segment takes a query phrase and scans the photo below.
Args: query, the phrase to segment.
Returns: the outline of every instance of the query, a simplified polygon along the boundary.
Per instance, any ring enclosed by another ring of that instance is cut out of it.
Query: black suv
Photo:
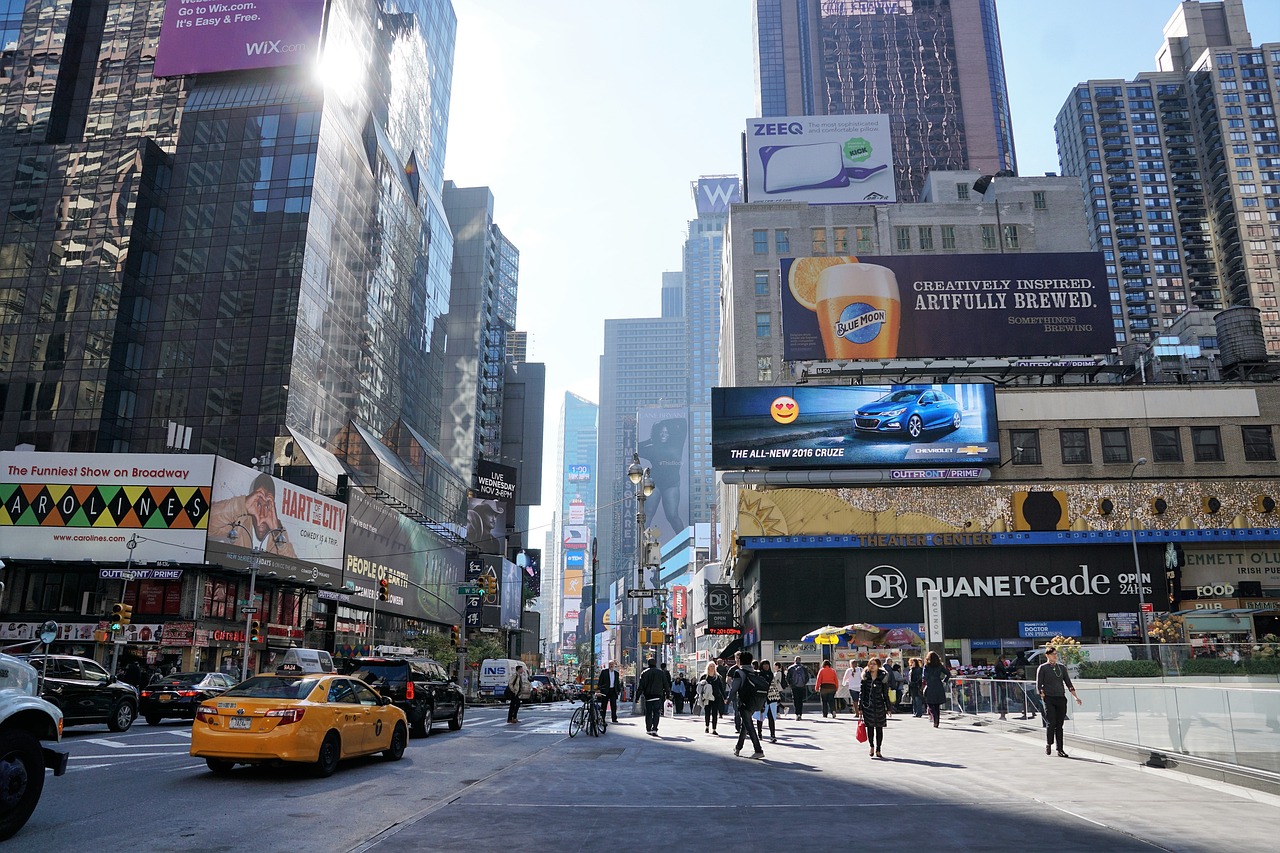
[[[347,660],[345,668],[347,673],[364,681],[404,711],[409,721],[411,734],[416,737],[429,737],[434,725],[447,721],[450,731],[461,730],[465,710],[463,693],[438,662],[426,658],[360,657]]]
[[[91,659],[67,655],[31,655],[24,658],[37,670],[43,672],[42,697],[58,707],[63,713],[65,726],[105,723],[113,733],[129,730],[137,715],[139,700],[137,689],[114,678],[99,664]]]

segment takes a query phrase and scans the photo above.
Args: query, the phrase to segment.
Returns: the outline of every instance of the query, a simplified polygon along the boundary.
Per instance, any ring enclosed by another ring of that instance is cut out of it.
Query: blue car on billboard
[[[930,389],[904,389],[895,391],[859,408],[854,417],[854,425],[857,433],[872,433],[880,435],[901,435],[910,440],[920,439],[926,432],[941,430],[949,432],[959,429],[962,421],[962,412],[957,401],[944,392]]]

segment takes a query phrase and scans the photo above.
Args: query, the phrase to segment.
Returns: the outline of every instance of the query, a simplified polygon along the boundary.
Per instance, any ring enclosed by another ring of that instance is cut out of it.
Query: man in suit
[[[619,697],[622,687],[622,679],[617,670],[617,661],[611,661],[608,666],[599,673],[597,684],[597,690],[605,695],[605,706],[610,709],[612,722],[618,723],[618,705]]]

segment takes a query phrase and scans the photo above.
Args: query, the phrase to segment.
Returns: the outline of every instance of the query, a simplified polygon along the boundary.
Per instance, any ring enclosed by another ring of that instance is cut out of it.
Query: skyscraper
[[[179,0],[48,2],[5,3],[0,14],[0,208],[8,212],[0,251],[0,446],[31,444],[38,450],[163,452],[176,435],[191,436],[179,446],[243,461],[270,456],[283,441],[339,456],[360,480],[438,520],[453,520],[466,488],[437,452],[453,239],[440,200],[456,22],[449,0],[320,0],[290,4],[298,18],[286,19],[275,5],[258,20],[260,37],[291,36],[297,51],[249,57],[232,36],[178,27]],[[311,486],[326,476],[302,453],[286,473]]]
[[[596,489],[597,439],[599,406],[571,392],[566,392],[562,405],[557,440],[557,479],[555,516],[562,525],[587,526],[590,538],[596,536]],[[544,631],[552,644],[560,643],[563,631],[575,629],[565,619],[564,594],[564,573],[566,566],[566,551],[562,546],[564,539],[562,529],[556,528],[554,540],[548,535],[548,542],[555,542],[555,549],[544,552],[544,602],[540,602],[540,609],[544,614]],[[589,552],[578,565],[576,556],[574,570],[589,571]]]
[[[1280,320],[1276,292],[1280,222],[1280,146],[1274,110],[1280,98],[1280,44],[1253,45],[1245,19],[1243,0],[1180,3],[1164,29],[1165,41],[1156,54],[1157,70],[1137,75],[1133,80],[1097,79],[1078,84],[1060,111],[1055,126],[1063,174],[1077,176],[1088,208],[1088,226],[1093,247],[1104,253],[1115,316],[1115,338],[1120,345],[1151,343],[1188,308],[1214,311],[1237,304],[1259,308],[1267,352],[1280,354]]]
[[[759,116],[881,114],[889,116],[893,142],[897,200],[916,201],[924,174],[930,170],[973,169],[988,173],[1017,169],[995,0],[755,0],[754,21]]]

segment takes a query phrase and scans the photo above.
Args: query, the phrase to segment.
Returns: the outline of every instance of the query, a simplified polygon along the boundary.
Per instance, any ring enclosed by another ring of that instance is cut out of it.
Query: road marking
[[[158,752],[123,753],[111,756],[99,755],[71,755],[70,760],[93,760],[106,758],[119,759],[161,756],[168,756],[185,754],[185,750],[177,749],[170,751]]]

